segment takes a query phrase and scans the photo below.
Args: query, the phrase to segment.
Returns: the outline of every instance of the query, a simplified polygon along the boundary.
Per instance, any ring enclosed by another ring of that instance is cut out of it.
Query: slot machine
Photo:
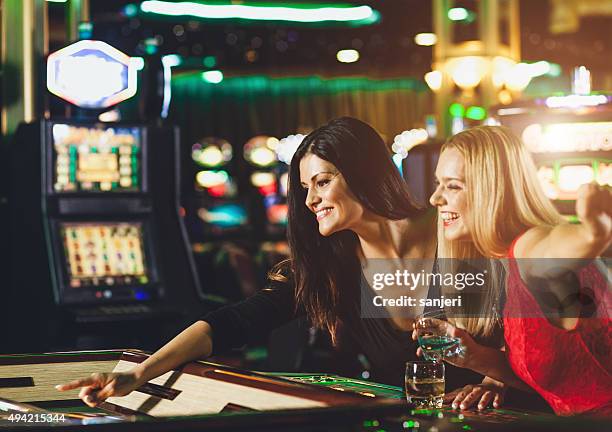
[[[246,143],[243,149],[243,154],[250,167],[249,181],[257,204],[253,206],[255,213],[253,218],[259,228],[257,240],[259,244],[257,257],[259,266],[263,275],[279,262],[289,257],[289,250],[286,238],[287,217],[288,211],[287,201],[288,171],[287,165],[280,160],[277,152],[280,146],[286,145],[273,136],[260,135],[252,138]]]
[[[542,187],[547,197],[551,199],[560,212],[571,221],[575,221],[575,202],[577,190],[582,184],[595,181],[601,185],[612,186],[612,97],[604,95],[571,95],[567,96],[555,96],[515,106],[498,107],[493,111],[495,119],[501,124],[509,127],[521,138],[532,155],[537,168],[537,174]]]
[[[168,335],[200,313],[197,297],[199,285],[178,204],[179,176],[179,132],[177,128],[142,124],[102,123],[90,118],[42,120],[20,125],[11,148],[10,165],[10,287],[11,321],[15,328],[12,351],[41,351],[121,346],[133,343],[155,348]],[[66,69],[82,61],[95,60],[96,68],[104,68],[107,61],[115,64],[108,72],[120,71],[115,58],[122,58],[105,46],[100,55],[98,41],[81,41],[69,47],[70,61],[53,71],[71,76],[79,76]],[[57,94],[81,108],[95,113],[118,102],[117,94],[118,86],[111,86],[114,96],[83,99],[76,98],[80,93]],[[49,69],[58,58],[52,54],[48,62]],[[58,87],[69,93],[70,81]]]
[[[215,307],[240,300],[253,294],[260,287],[253,260],[252,240],[253,230],[249,201],[241,191],[232,144],[222,138],[203,137],[191,146],[189,162],[190,170],[186,173],[183,191],[183,201],[185,208],[185,216],[198,272],[206,277],[209,282],[205,291],[200,292],[201,299]]]

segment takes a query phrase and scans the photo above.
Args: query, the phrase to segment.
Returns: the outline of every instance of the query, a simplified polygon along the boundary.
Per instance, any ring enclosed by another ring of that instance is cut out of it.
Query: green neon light
[[[254,91],[259,91],[269,93],[306,90],[310,92],[318,92],[327,94],[354,91],[393,91],[408,90],[420,92],[427,91],[427,87],[420,79],[374,79],[358,77],[348,77],[327,79],[316,76],[294,77],[272,77],[260,75],[231,77],[224,80],[222,84],[225,91],[244,92],[245,86]],[[188,92],[194,79],[201,81],[204,73],[198,72],[193,74],[181,74],[172,79],[172,83],[179,92]]]
[[[469,13],[467,9],[463,8],[451,8],[450,10],[449,8],[447,15],[450,20],[455,21],[461,21],[465,20],[469,17]]]
[[[223,81],[224,77],[222,72],[218,70],[213,70],[211,71],[207,71],[202,73],[202,77],[205,81],[213,84],[217,84]]]
[[[366,25],[378,22],[380,18],[380,14],[367,5],[357,6],[341,5],[322,7],[316,7],[311,4],[301,4],[297,3],[290,6],[278,6],[269,4],[224,4],[216,2],[173,2],[150,0],[141,2],[140,8],[142,12],[147,13],[170,16],[188,16],[209,19],[239,19],[269,21],[286,21],[306,23],[313,23],[331,21]]]
[[[549,76],[553,77],[557,77],[561,76],[562,70],[561,66],[558,64],[554,63],[550,63],[550,68],[548,74]]]
[[[465,114],[465,117],[469,119],[476,120],[483,120],[486,116],[486,111],[483,107],[477,106],[472,106],[467,109],[467,110]]]
[[[124,12],[127,17],[133,17],[137,15],[138,11],[138,6],[134,4],[129,4],[124,7]]]
[[[449,109],[449,113],[450,113],[452,117],[464,117],[465,115],[465,108],[462,104],[458,103],[454,103],[450,105]]]
[[[217,60],[215,56],[205,56],[203,60],[203,65],[208,68],[212,68],[216,66],[217,64]]]

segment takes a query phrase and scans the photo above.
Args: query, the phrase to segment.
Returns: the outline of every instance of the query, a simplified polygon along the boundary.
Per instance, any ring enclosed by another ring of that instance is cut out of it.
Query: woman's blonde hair
[[[502,258],[507,256],[512,241],[521,234],[532,227],[544,225],[552,226],[562,223],[563,219],[542,190],[538,181],[535,166],[530,155],[519,138],[507,128],[499,126],[480,126],[466,130],[451,137],[442,147],[441,152],[454,148],[463,156],[465,169],[464,178],[470,215],[465,221],[473,241],[446,241],[439,217],[438,244],[438,255],[442,258],[451,258],[452,266],[462,259],[485,258]],[[492,332],[496,324],[495,319],[489,318],[503,292],[504,280],[500,270],[493,269],[491,276],[492,285],[480,303],[472,301],[465,313],[473,318],[460,319],[457,323],[473,334],[487,336]]]

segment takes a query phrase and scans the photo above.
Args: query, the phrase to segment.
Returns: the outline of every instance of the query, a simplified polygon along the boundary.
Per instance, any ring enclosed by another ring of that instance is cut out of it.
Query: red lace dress
[[[595,318],[579,318],[574,329],[566,330],[552,325],[543,314],[539,305],[522,279],[514,255],[514,242],[509,253],[509,273],[507,283],[507,298],[504,310],[504,332],[509,363],[517,376],[541,395],[558,415],[586,414],[612,416],[612,322],[611,318],[612,304],[611,290],[603,276],[593,264],[584,267],[577,273],[582,292],[588,290],[596,305]]]

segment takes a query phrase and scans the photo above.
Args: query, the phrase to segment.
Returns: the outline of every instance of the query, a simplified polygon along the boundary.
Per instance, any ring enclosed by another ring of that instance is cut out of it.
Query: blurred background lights
[[[563,123],[542,125],[537,123],[528,125],[522,132],[522,138],[529,150],[534,153],[559,152],[565,152],[612,151],[612,122],[588,122],[586,123]]]
[[[332,6],[316,8],[311,7],[305,8],[298,5],[292,8],[290,3],[280,6],[272,6],[260,4],[209,4],[189,2],[143,1],[140,6],[142,12],[171,16],[188,16],[211,19],[239,19],[273,21],[316,22],[327,21],[350,22],[362,22],[367,25],[379,21],[379,13],[368,6]]]
[[[574,166],[565,166],[560,168],[559,173],[559,188],[563,191],[576,191],[581,185],[593,182],[594,178],[594,172],[591,166],[583,165],[576,165]]]
[[[433,33],[420,33],[416,35],[415,34],[414,40],[417,45],[424,46],[431,46],[436,44],[437,40],[437,36]]]
[[[608,103],[608,97],[604,95],[570,95],[566,96],[552,96],[547,98],[545,103],[550,108],[576,108],[602,105]]]
[[[205,56],[202,62],[204,66],[208,68],[212,68],[216,66],[217,64],[217,60],[215,56]]]
[[[511,71],[506,77],[505,84],[508,89],[512,91],[519,92],[523,91],[528,85],[532,78],[530,66],[524,63],[518,63],[513,67]]]
[[[476,56],[467,56],[465,57],[460,57],[449,60],[447,66],[452,79],[456,85],[463,89],[470,89],[478,86],[486,71],[489,63],[484,58]]]
[[[425,129],[410,129],[412,130],[405,131],[395,137],[392,145],[392,149],[395,154],[400,156],[402,159],[407,157],[409,151],[415,146],[424,142],[428,139],[429,135]]]
[[[270,149],[268,145],[271,137],[267,136],[257,136],[250,139],[244,146],[243,153],[245,160],[256,166],[265,167],[273,165],[278,161],[274,150]]]
[[[268,186],[275,183],[276,179],[274,174],[270,172],[255,172],[251,174],[251,182],[254,186],[259,187],[263,187]]]
[[[223,139],[208,137],[210,138],[204,138],[192,146],[192,159],[198,164],[207,167],[218,167],[230,161],[233,155],[232,147],[230,143]]]
[[[212,71],[207,71],[202,73],[202,77],[206,82],[214,84],[217,84],[223,81],[224,77],[223,73],[221,71],[217,70],[210,70]]]
[[[274,137],[269,137],[266,141],[266,146],[270,149],[275,151],[278,146],[279,142],[278,138]]]
[[[209,170],[201,171],[196,174],[196,181],[201,187],[205,188],[209,188],[217,186],[224,184],[229,180],[229,176],[227,171],[221,170],[217,171]]]
[[[424,78],[427,84],[433,92],[440,90],[442,83],[443,75],[441,71],[440,71],[434,70],[436,71],[431,71],[425,74]]]
[[[292,134],[280,140],[279,144],[276,150],[277,155],[278,159],[288,165],[290,164],[293,155],[301,143],[305,136],[306,135],[300,134]]]
[[[261,166],[268,166],[276,162],[276,157],[275,153],[271,150],[265,147],[261,147],[253,149],[250,155],[250,161],[256,165]]]
[[[459,7],[455,8],[452,8],[448,10],[448,18],[452,21],[463,21],[468,19],[469,17],[469,13],[467,9]]]
[[[353,49],[346,49],[344,50],[339,50],[336,55],[337,60],[342,63],[353,63],[358,61],[360,57],[360,55],[358,51]]]

